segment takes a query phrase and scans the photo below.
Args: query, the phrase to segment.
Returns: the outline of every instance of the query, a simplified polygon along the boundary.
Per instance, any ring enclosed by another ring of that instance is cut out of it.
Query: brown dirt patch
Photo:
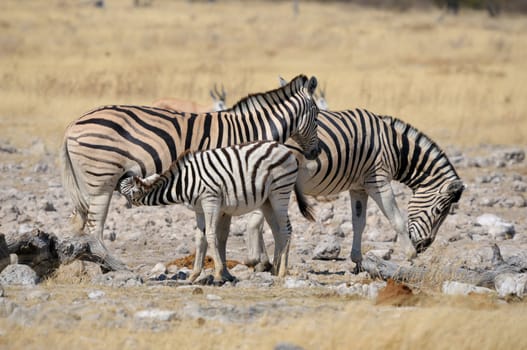
[[[176,259],[168,263],[166,267],[170,266],[175,265],[180,268],[185,267],[191,269],[193,266],[195,258],[195,253],[188,255],[181,258]],[[214,268],[214,263],[212,257],[206,255],[204,266],[204,268],[208,269],[210,268]],[[239,264],[242,264],[238,261],[234,260],[227,260],[227,268],[230,269]]]
[[[415,295],[410,287],[402,283],[399,283],[392,279],[388,279],[386,287],[379,291],[379,293],[377,297],[376,304],[388,305],[397,306],[404,306],[415,305],[416,301]]]

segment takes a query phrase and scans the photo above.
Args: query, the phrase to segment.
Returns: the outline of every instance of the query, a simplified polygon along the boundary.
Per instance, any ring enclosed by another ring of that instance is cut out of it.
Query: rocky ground
[[[190,286],[184,279],[187,267],[168,263],[175,259],[187,257],[192,251],[195,226],[193,213],[183,206],[126,208],[124,198],[115,195],[106,225],[105,241],[110,250],[133,270],[134,274],[102,274],[94,264],[87,264],[86,274],[77,281],[72,277],[71,284],[81,283],[84,287],[83,295],[70,304],[56,303],[53,296],[65,294],[69,283],[42,281],[34,286],[36,278],[23,267],[11,265],[0,274],[5,296],[0,299],[0,316],[22,326],[30,326],[43,320],[54,320],[56,326],[66,328],[75,322],[75,315],[86,309],[85,314],[98,319],[109,310],[107,306],[111,304],[114,311],[121,302],[113,299],[123,287],[149,286],[144,292],[163,290],[172,295],[178,290],[177,302],[185,305],[177,310],[159,304],[137,301],[137,305],[127,305],[126,310],[105,319],[109,327],[129,322],[163,328],[163,323],[176,317],[201,320],[218,320],[222,322],[247,322],[259,319],[264,315],[301,314],[319,307],[318,303],[298,304],[287,299],[271,298],[251,304],[234,305],[224,301],[246,289],[275,295],[293,289],[298,297],[312,290],[316,293],[374,299],[387,283],[379,280],[372,281],[365,272],[358,276],[350,274],[353,266],[349,259],[352,239],[349,198],[345,193],[332,201],[314,201],[318,223],[312,224],[303,219],[296,208],[292,206],[293,237],[289,260],[290,274],[284,281],[267,274],[255,272],[243,265],[234,266],[230,271],[240,280],[235,286],[229,283],[221,287]],[[414,261],[414,266],[424,266],[432,269],[447,266],[461,266],[471,269],[483,269],[492,267],[492,244],[497,242],[506,263],[527,269],[527,162],[524,158],[527,147],[480,146],[463,150],[447,146],[446,151],[467,186],[458,207],[445,221],[432,247]],[[62,236],[69,235],[68,217],[72,207],[62,188],[56,152],[47,149],[40,140],[34,140],[30,148],[18,149],[0,141],[0,232],[10,239],[36,229]],[[369,203],[367,224],[362,249],[407,266],[394,243],[395,234],[374,203]],[[233,219],[227,254],[229,259],[243,261],[246,253],[244,232],[247,216]],[[393,183],[403,213],[410,193],[403,185]],[[525,291],[525,276],[519,275],[524,284],[516,284],[516,289],[498,293],[505,299],[509,293],[520,299]],[[413,284],[413,288],[428,288],[440,293],[442,284]],[[476,290],[473,285],[451,290],[443,289],[444,293],[464,293]],[[272,236],[267,229],[264,237],[269,252],[272,252]],[[71,319],[62,317],[55,320],[48,315],[59,312],[68,314]],[[102,308],[97,311],[87,311],[95,300]],[[78,264],[68,273],[78,276]],[[19,283],[27,283],[33,287],[19,287]]]

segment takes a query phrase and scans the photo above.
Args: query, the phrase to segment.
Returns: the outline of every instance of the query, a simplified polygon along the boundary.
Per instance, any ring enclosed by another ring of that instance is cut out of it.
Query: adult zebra
[[[182,152],[188,150],[194,151],[259,140],[272,140],[283,143],[290,137],[296,141],[307,159],[315,159],[320,152],[316,121],[318,110],[312,96],[317,84],[315,76],[309,79],[304,75],[300,75],[283,87],[263,93],[249,95],[227,110],[214,113],[194,114],[143,106],[105,106],[87,113],[69,125],[65,133],[61,154],[64,189],[71,195],[74,206],[74,218],[79,219],[77,229],[82,233],[85,229],[97,238],[98,251],[108,257],[103,267],[114,270],[125,269],[125,265],[108,254],[103,242],[103,229],[112,195],[121,179],[134,175],[145,177],[154,173],[163,173]]]
[[[296,154],[301,163],[299,178],[304,193],[313,196],[334,195],[347,190],[350,194],[351,202],[353,237],[351,259],[355,264],[355,272],[360,271],[362,259],[361,246],[362,235],[366,221],[366,211],[368,196],[374,200],[397,232],[397,237],[408,259],[426,250],[434,240],[440,226],[446,217],[452,204],[459,200],[465,186],[442,150],[429,138],[415,128],[399,119],[387,116],[378,116],[364,109],[356,109],[336,112],[320,110],[318,118],[318,130],[322,152],[315,162],[307,162],[299,152],[298,145],[290,141],[286,143]],[[255,212],[249,221],[248,230],[248,264],[265,268],[269,263],[262,236],[263,224],[261,213]],[[413,193],[408,206],[408,221],[403,218],[397,205],[390,182],[392,179],[404,183],[412,189]]]
[[[144,179],[135,176],[124,179],[120,182],[119,191],[126,196],[131,203],[137,205],[150,205],[185,204],[194,210],[199,221],[205,223],[205,232],[200,232],[196,238],[196,259],[189,279],[192,283],[201,274],[208,244],[212,253],[215,271],[214,278],[215,282],[233,281],[236,279],[228,272],[226,264],[226,245],[232,216],[241,215],[259,208],[263,210],[266,219],[272,229],[275,245],[273,260],[273,274],[284,277],[286,273],[288,248],[291,232],[288,210],[291,192],[295,190],[298,206],[303,215],[310,220],[315,221],[309,205],[296,185],[298,170],[298,161],[291,151],[285,146],[273,141],[259,141],[202,151],[183,153],[164,174],[154,174]]]

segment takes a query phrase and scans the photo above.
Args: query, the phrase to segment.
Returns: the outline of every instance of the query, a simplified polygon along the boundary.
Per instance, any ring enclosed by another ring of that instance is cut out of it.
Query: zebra
[[[221,93],[217,88],[216,83],[214,86],[214,90],[210,89],[210,95],[213,101],[211,105],[202,105],[195,102],[176,98],[164,98],[157,100],[152,103],[152,106],[164,109],[183,111],[189,113],[199,113],[216,112],[221,111],[226,109],[226,93],[224,88],[222,84]]]
[[[261,207],[267,223],[271,226],[275,242],[273,274],[284,277],[286,272],[288,250],[291,228],[288,213],[288,208],[291,192],[294,189],[300,211],[308,220],[315,221],[311,209],[302,193],[295,184],[298,171],[298,163],[296,158],[288,148],[274,141],[258,141],[240,145],[195,152],[185,151],[162,175],[154,174],[144,179],[135,176],[126,178],[120,183],[119,191],[134,205],[163,205],[184,203],[196,212],[198,221],[205,224],[205,233],[199,231],[196,237],[196,257],[193,269],[189,279],[192,283],[201,274],[208,244],[211,248],[215,267],[214,282],[235,281],[226,266],[226,244],[232,216],[241,215]]]
[[[397,233],[397,239],[407,258],[411,259],[428,248],[434,240],[438,230],[448,214],[452,204],[459,201],[465,186],[445,154],[434,141],[408,123],[390,116],[378,116],[364,108],[341,111],[320,111],[318,118],[318,130],[322,151],[316,161],[307,161],[299,152],[298,145],[291,141],[285,143],[292,149],[300,161],[299,181],[305,194],[313,196],[331,196],[347,190],[350,194],[353,236],[351,259],[355,264],[354,273],[361,272],[362,253],[361,248],[362,235],[366,222],[366,210],[368,197],[372,198],[390,222]],[[248,257],[247,264],[256,266],[260,269],[266,269],[269,265],[262,238],[263,222],[260,213],[255,212],[249,220],[247,240],[248,248]],[[413,193],[408,205],[408,219],[403,218],[397,205],[391,185],[391,180],[396,180],[410,187]]]
[[[315,159],[320,152],[317,133],[317,121],[318,109],[312,95],[317,85],[317,78],[298,75],[286,86],[263,93],[252,94],[242,99],[229,109],[215,113],[195,114],[143,106],[114,105],[101,107],[85,114],[70,124],[66,129],[62,145],[61,156],[63,187],[72,199],[74,208],[72,221],[76,224],[75,229],[80,233],[87,232],[95,237],[101,254],[108,257],[104,268],[110,270],[126,269],[125,265],[110,255],[103,243],[103,230],[113,192],[121,180],[132,175],[146,176],[165,171],[183,150],[201,150],[259,140],[272,140],[283,143],[290,137],[296,141],[307,159]]]

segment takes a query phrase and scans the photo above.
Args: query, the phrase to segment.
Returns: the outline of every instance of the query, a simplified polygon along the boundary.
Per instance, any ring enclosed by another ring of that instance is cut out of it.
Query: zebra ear
[[[283,86],[287,85],[287,79],[286,81],[283,77],[279,76],[279,79],[280,87],[285,87]]]
[[[450,183],[449,183],[445,190],[441,192],[454,196],[453,201],[454,202],[458,202],[463,192],[466,187],[461,180],[456,180]]]
[[[315,76],[312,76],[309,80],[307,84],[307,87],[309,94],[313,95],[314,91],[315,92],[317,85],[318,85],[317,80]]]
[[[133,176],[132,180],[132,184],[134,188],[139,189],[143,188],[144,184],[143,180],[139,177],[137,176]]]

